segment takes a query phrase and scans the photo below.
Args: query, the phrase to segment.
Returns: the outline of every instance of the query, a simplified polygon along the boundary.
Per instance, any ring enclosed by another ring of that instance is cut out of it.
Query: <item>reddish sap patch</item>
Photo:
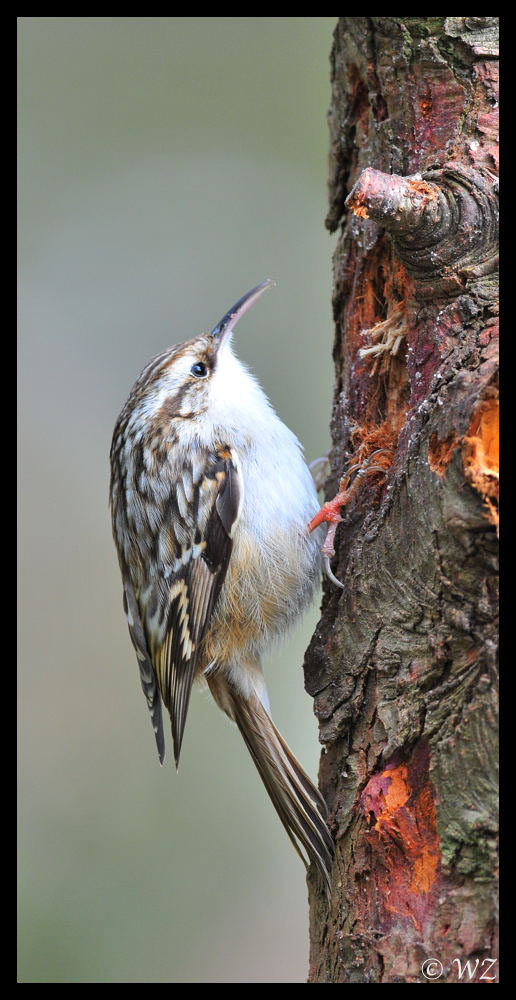
[[[440,863],[440,844],[437,827],[433,788],[429,776],[430,753],[427,744],[420,743],[408,762],[388,765],[384,770],[370,779],[361,797],[361,806],[371,825],[367,836],[375,856],[374,873],[378,902],[387,913],[409,918],[420,932],[434,905],[434,890],[438,879]]]

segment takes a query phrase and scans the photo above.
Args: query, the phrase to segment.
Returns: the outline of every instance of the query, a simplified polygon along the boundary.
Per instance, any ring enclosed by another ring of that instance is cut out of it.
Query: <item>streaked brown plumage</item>
[[[265,648],[285,632],[311,598],[320,570],[319,542],[308,533],[306,525],[318,508],[316,493],[296,439],[275,414],[259,386],[231,352],[230,339],[233,326],[271,282],[264,282],[241,299],[211,333],[171,348],[149,363],[137,381],[116,424],[111,451],[111,505],[113,529],[124,584],[124,606],[162,763],[165,749],[161,702],[170,713],[175,760],[178,765],[193,680],[204,676],[218,705],[236,722],[276,809],[297,851],[301,844],[329,884],[334,847],[327,827],[325,802],[292,754],[271,720],[260,660]]]

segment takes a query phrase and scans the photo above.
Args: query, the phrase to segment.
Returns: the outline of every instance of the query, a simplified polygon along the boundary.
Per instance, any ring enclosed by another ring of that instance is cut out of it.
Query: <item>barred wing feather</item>
[[[227,447],[207,455],[202,477],[193,489],[193,500],[186,505],[179,484],[168,505],[170,522],[161,525],[166,537],[171,538],[168,561],[161,559],[154,578],[140,594],[138,602],[142,629],[146,639],[155,678],[164,703],[170,714],[176,767],[179,759],[193,681],[198,668],[207,665],[199,663],[200,650],[228,567],[233,543],[232,534],[240,509],[242,488],[236,462]]]

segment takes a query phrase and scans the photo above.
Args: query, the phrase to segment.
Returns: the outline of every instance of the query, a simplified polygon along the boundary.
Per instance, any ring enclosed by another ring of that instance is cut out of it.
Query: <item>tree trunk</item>
[[[498,452],[497,323],[497,18],[350,17],[338,19],[332,55],[331,160],[329,230],[341,229],[334,258],[335,386],[328,495],[333,497],[346,470],[355,469],[341,484],[337,504],[324,506],[321,518],[331,523],[327,547],[331,551],[336,509],[342,512],[331,569],[345,589],[326,581],[321,618],[305,658],[306,687],[314,699],[323,747],[320,780],[337,846],[331,902],[311,883],[311,954],[309,982],[475,982],[496,980],[496,898],[497,846],[496,717]]]

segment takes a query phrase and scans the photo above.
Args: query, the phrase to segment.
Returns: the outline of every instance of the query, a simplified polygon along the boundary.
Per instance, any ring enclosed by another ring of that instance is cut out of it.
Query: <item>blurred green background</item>
[[[136,376],[154,353],[212,326],[242,293],[268,275],[278,283],[236,330],[235,349],[256,373],[279,413],[304,443],[308,461],[328,451],[332,385],[330,296],[332,242],[325,231],[330,49],[335,17],[19,17],[19,444],[20,448],[19,749],[19,982],[198,983],[306,982],[308,952],[305,876],[238,734],[207,695],[194,690],[178,776],[170,762],[161,770],[121,605],[121,587],[107,508],[109,445],[115,420]],[[318,615],[317,603],[285,644],[272,652],[265,666],[275,721],[309,773],[317,775],[319,748],[311,703],[303,688],[302,657]]]

